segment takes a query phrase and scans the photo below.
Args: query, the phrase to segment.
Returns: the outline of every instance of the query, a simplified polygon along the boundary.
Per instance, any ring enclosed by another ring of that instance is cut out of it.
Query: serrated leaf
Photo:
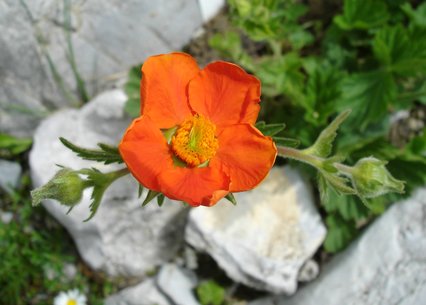
[[[314,144],[310,147],[304,150],[305,153],[308,154],[324,158],[328,157],[332,153],[333,143],[337,135],[337,131],[340,126],[343,122],[349,115],[351,112],[350,110],[346,110],[338,115],[320,134]]]
[[[412,7],[410,3],[406,2],[401,7],[405,14],[406,13],[410,20],[414,25],[422,28],[426,28],[426,2],[424,2],[418,6],[415,10]]]
[[[352,109],[352,114],[347,123],[347,126],[351,126],[351,130],[355,125],[360,130],[365,130],[370,123],[376,122],[383,118],[387,112],[390,104],[395,101],[397,93],[397,85],[392,75],[386,71],[378,70],[377,71],[355,74],[343,80],[342,87],[342,97],[337,106],[337,110]]]
[[[237,202],[233,194],[234,193],[229,193],[224,197],[229,201],[234,205],[237,205]]]
[[[74,144],[62,137],[59,138],[63,145],[71,150],[83,159],[95,161],[99,162],[103,162],[104,164],[119,163],[124,163],[119,153],[118,149],[112,146],[100,143],[98,145],[102,150],[95,150],[82,148]]]
[[[343,14],[339,15],[334,18],[334,22],[342,29],[346,30],[359,29],[364,30],[368,30],[372,28],[378,27],[386,23],[390,16],[388,10],[387,6],[385,2],[381,0],[368,1],[350,0],[345,0],[344,3]]]
[[[149,190],[147,195],[142,204],[142,206],[145,206],[146,205],[159,195],[160,195],[160,193],[155,191]]]
[[[418,73],[425,73],[426,65],[426,30],[414,30],[410,31],[402,26],[401,24],[393,26],[384,27],[377,32],[373,41],[373,49],[376,59],[384,65],[389,71],[406,76],[411,75],[415,76]]]
[[[283,130],[284,130],[286,125],[284,123],[272,124],[265,124],[265,122],[260,122],[256,124],[256,128],[260,131],[261,131],[263,135],[268,136],[274,136]]]

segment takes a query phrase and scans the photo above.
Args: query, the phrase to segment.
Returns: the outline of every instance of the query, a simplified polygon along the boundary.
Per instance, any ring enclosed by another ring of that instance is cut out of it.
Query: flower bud
[[[87,186],[86,181],[81,178],[76,172],[68,168],[64,168],[59,170],[55,175],[47,184],[32,191],[31,192],[33,206],[38,206],[43,199],[54,199],[65,205],[69,206],[73,206],[77,204],[81,200],[83,191]]]
[[[404,182],[396,179],[392,176],[385,166],[387,162],[371,157],[360,159],[350,170],[344,172],[351,178],[354,187],[360,196],[364,198],[373,198],[388,193],[393,192],[404,193]]]

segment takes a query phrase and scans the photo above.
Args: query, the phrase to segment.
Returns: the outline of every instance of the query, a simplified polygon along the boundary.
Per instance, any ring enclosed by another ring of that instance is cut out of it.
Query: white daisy
[[[82,294],[80,294],[79,290],[76,289],[65,292],[61,292],[55,297],[54,301],[54,305],[86,305],[86,300],[87,302],[86,296]]]

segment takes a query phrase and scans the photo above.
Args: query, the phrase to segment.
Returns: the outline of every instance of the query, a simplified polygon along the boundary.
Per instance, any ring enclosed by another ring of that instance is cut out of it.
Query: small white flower
[[[54,305],[86,305],[86,300],[87,302],[86,296],[82,294],[80,294],[79,290],[76,289],[65,292],[61,292],[55,297],[54,301]]]

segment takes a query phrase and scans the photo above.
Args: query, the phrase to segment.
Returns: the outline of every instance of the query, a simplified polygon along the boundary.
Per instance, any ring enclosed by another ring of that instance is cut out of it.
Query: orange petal
[[[218,167],[191,168],[173,167],[161,173],[160,179],[161,186],[161,190],[169,199],[181,200],[193,206],[205,205],[206,206],[212,206],[219,200],[228,194],[230,180],[228,176]]]
[[[275,162],[277,151],[275,144],[271,138],[263,136],[256,128],[248,124],[240,124],[222,128],[218,131],[219,147],[215,157],[209,162],[212,167],[223,165],[226,168],[230,176],[231,180],[230,192],[237,192],[249,190],[258,185],[266,176]]]
[[[123,138],[119,146],[120,153],[123,159],[133,176],[144,186],[155,191],[160,191],[160,185],[158,181],[158,177],[162,171],[173,166],[173,161],[170,154],[168,145],[163,135],[159,129],[148,116],[143,116],[134,120],[125,133]]]
[[[161,128],[170,128],[180,123],[187,117],[191,115],[191,111],[188,105],[187,88],[189,81],[196,76],[199,71],[198,66],[194,58],[187,54],[183,53],[169,53],[171,54],[160,55],[149,57],[142,66],[141,95],[141,114],[151,117],[157,124]]]
[[[219,61],[208,65],[193,79],[189,82],[189,104],[194,111],[207,117],[218,126],[241,123],[247,123],[254,124],[257,118],[260,108],[259,104],[260,98],[260,81],[255,77],[246,73],[243,69],[234,64]]]

